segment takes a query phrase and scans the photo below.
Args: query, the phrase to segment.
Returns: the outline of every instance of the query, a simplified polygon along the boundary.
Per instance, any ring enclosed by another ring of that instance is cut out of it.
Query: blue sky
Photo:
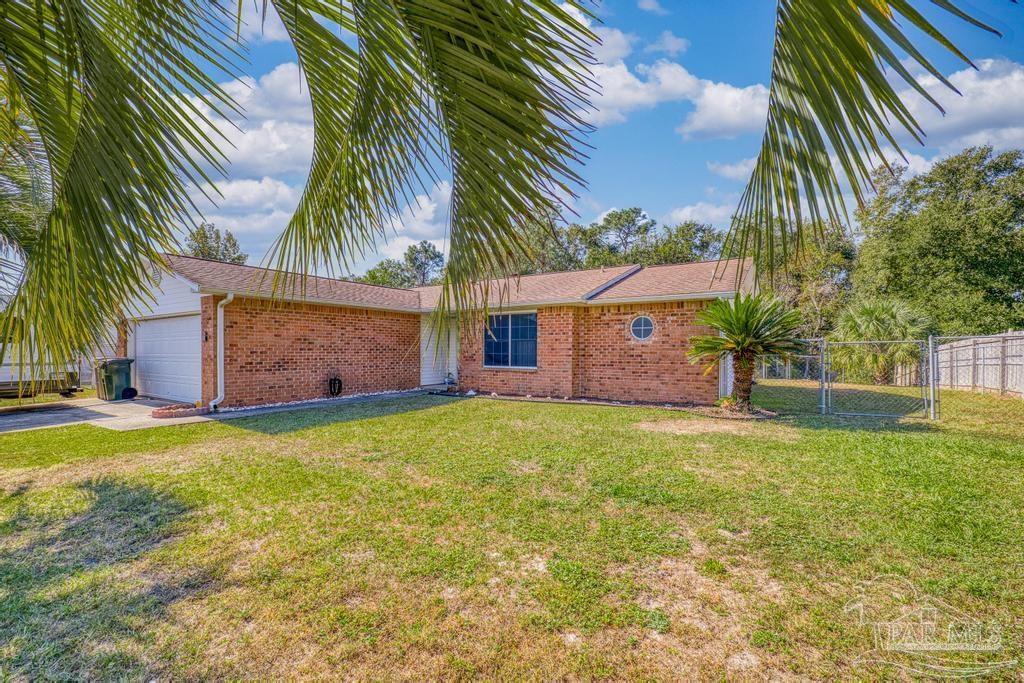
[[[603,88],[593,122],[598,127],[590,138],[590,159],[581,172],[587,183],[573,207],[585,223],[613,208],[640,206],[661,222],[698,219],[725,227],[759,144],[766,104],[775,4],[766,0],[685,0],[605,0],[596,9],[603,23],[594,25],[604,43],[596,50],[603,63],[595,72]],[[246,116],[229,135],[234,147],[227,179],[216,184],[224,196],[216,206],[201,204],[207,219],[233,231],[254,264],[259,262],[285,225],[301,193],[311,153],[312,129],[306,92],[282,28],[272,16],[260,27],[250,0],[245,0],[250,25],[245,32],[252,48],[247,77],[226,85],[246,109]],[[975,72],[923,39],[918,42],[962,91],[963,98],[943,89],[928,76],[921,77],[948,110],[944,116],[908,92],[910,104],[929,136],[926,147],[908,143],[911,171],[922,171],[937,158],[971,144],[991,144],[1001,149],[1024,146],[1024,8],[1003,0],[974,0],[964,5],[1005,33],[1001,39],[959,22],[928,3],[919,3],[981,68]],[[444,249],[447,188],[441,184],[402,214],[396,236],[353,264],[351,271],[358,274],[385,256],[398,256],[409,243],[428,238]]]

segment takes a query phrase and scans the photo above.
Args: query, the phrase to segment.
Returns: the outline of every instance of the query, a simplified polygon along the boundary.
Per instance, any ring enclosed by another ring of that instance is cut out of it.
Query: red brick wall
[[[537,311],[538,356],[536,370],[508,369],[492,369],[483,367],[483,324],[464,329],[461,336],[459,350],[459,387],[490,393],[562,397],[575,395],[573,369],[575,357],[574,341],[579,317],[579,309],[571,307],[546,307]]]
[[[217,396],[217,349],[216,338],[217,332],[216,317],[217,303],[225,297],[215,296],[202,296],[201,301],[201,390],[203,403],[207,404]]]
[[[464,330],[460,345],[459,382],[461,387],[488,393],[561,397],[571,396],[634,401],[712,403],[719,398],[718,371],[705,375],[703,367],[691,365],[686,356],[690,335],[711,333],[710,329],[695,325],[694,317],[707,301],[595,307],[541,307],[538,312],[538,368],[534,371],[483,368],[483,330]],[[635,340],[630,334],[629,323],[639,314],[649,315],[656,325],[652,337],[644,341]]]
[[[225,407],[232,407],[304,400],[328,397],[328,379],[336,375],[342,379],[343,395],[417,388],[420,378],[420,315],[414,314],[302,304],[277,304],[251,299],[237,299],[225,307]],[[204,297],[203,326],[206,332],[208,316],[214,331],[204,343],[204,396],[207,400],[208,378],[212,378],[213,397],[216,393],[216,306],[211,296],[209,306]],[[207,347],[212,351],[212,358],[208,358]]]
[[[707,301],[691,301],[651,304],[635,304],[585,309],[584,323],[581,333],[579,374],[580,394],[584,396],[641,401],[714,403],[719,397],[719,380],[717,370],[705,376],[704,366],[692,365],[686,357],[690,337],[696,334],[711,334],[714,330],[694,324],[695,314],[707,305]],[[632,320],[640,314],[650,316],[654,323],[654,332],[649,339],[640,342],[632,337],[629,327]]]

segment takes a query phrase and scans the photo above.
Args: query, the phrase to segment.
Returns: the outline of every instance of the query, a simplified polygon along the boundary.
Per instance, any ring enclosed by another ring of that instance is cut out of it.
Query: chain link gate
[[[822,339],[805,339],[802,352],[790,358],[768,357],[761,360],[755,380],[754,400],[760,407],[779,412],[889,418],[916,417],[933,417],[934,385],[931,379],[929,342],[924,340],[881,340],[857,342],[841,342]]]

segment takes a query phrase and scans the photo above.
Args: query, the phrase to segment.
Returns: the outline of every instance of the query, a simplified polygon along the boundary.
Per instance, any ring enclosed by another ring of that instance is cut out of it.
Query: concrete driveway
[[[145,398],[128,401],[109,402],[94,398],[86,398],[58,402],[21,406],[15,409],[6,409],[0,412],[0,433],[81,424],[88,424],[119,431],[125,431],[149,427],[192,422],[207,421],[210,417],[200,416],[181,418],[160,419],[150,416],[153,408],[170,404],[172,402]]]
[[[210,415],[175,418],[155,418],[150,415],[153,408],[172,404],[173,402],[155,399],[143,398],[127,401],[106,402],[96,398],[76,399],[51,403],[31,404],[14,408],[0,408],[0,433],[67,426],[74,424],[86,424],[118,431],[124,431],[201,422],[226,420],[287,411],[322,408],[394,398],[414,396],[425,394],[425,390],[417,389],[373,395],[359,395],[297,403],[223,411]]]

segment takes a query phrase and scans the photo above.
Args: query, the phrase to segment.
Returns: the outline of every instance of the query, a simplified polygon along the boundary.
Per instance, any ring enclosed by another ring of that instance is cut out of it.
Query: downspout
[[[217,396],[209,402],[209,407],[213,410],[225,400],[224,355],[224,307],[229,304],[234,300],[234,292],[228,292],[226,297],[217,303]]]

